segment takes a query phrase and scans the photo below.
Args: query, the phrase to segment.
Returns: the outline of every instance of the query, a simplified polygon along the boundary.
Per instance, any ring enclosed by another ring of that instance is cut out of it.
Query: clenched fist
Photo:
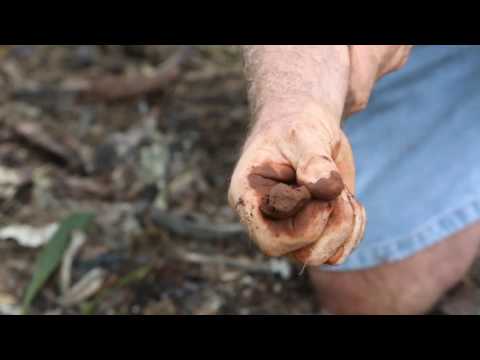
[[[329,115],[316,108],[310,108],[292,118],[286,118],[254,129],[250,137],[232,177],[229,200],[240,216],[242,223],[246,225],[251,237],[266,254],[272,256],[290,255],[305,265],[340,264],[358,244],[365,229],[366,217],[364,209],[354,196],[355,188],[355,173],[353,159],[349,142],[340,129],[328,126],[329,122],[321,118]]]

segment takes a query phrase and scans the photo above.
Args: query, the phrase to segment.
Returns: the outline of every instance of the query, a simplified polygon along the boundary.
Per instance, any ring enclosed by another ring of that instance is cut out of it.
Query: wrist
[[[314,118],[320,121],[327,121],[333,126],[339,127],[344,110],[350,74],[350,59],[348,45],[336,45],[334,46],[252,46],[244,47],[245,68],[252,118],[255,127],[262,127],[279,121],[283,122],[298,118]]]
[[[336,143],[339,139],[341,121],[341,117],[324,106],[314,103],[310,103],[304,102],[300,108],[292,106],[284,108],[283,106],[274,107],[258,113],[254,124],[246,141],[244,149],[254,140],[262,137],[271,138],[276,138],[278,140],[284,139],[289,142],[293,141],[287,139],[293,129],[298,135],[311,136],[316,136],[319,141],[326,141],[329,143]]]
[[[260,127],[267,127],[274,124],[280,127],[293,125],[297,123],[303,123],[307,122],[322,123],[328,127],[339,128],[341,124],[343,108],[324,103],[312,101],[309,98],[304,101],[297,99],[295,101],[278,103],[279,104],[272,103],[263,107],[255,113],[253,120],[254,124],[253,128]]]

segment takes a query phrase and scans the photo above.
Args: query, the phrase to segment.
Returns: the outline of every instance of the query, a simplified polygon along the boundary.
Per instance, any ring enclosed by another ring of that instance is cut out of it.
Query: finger
[[[327,262],[339,249],[345,243],[352,233],[353,227],[353,209],[347,196],[345,191],[334,201],[333,209],[324,231],[315,243],[298,251],[293,254],[296,259],[306,265],[315,266],[321,265]]]
[[[294,170],[289,165],[270,163],[264,163],[262,166],[253,166],[248,177],[249,187],[244,194],[240,206],[249,210],[240,212],[245,225],[250,228],[250,236],[263,252],[271,256],[281,256],[308,245],[316,241],[318,234],[322,232],[327,222],[332,208],[330,204],[317,201],[311,201],[310,193],[306,187],[295,187],[282,182],[295,182],[296,178]]]
[[[338,168],[332,158],[327,155],[311,154],[307,154],[299,160],[296,174],[298,183],[307,187],[311,193],[313,198],[322,201],[331,201],[335,199],[340,195],[344,188],[344,184]]]
[[[295,171],[289,164],[279,163],[270,161],[266,161],[258,165],[252,166],[250,171],[250,175],[254,175],[273,180],[280,182],[287,183],[294,182],[296,177]]]
[[[253,167],[248,178],[249,183],[251,188],[255,189],[261,197],[260,208],[264,215],[272,219],[277,220],[286,219],[295,215],[310,201],[311,195],[307,187],[295,185],[296,176],[295,172],[291,166],[283,164],[271,163],[265,163],[262,165]]]
[[[287,219],[277,220],[273,220],[265,216],[260,209],[260,205],[261,199],[253,189],[243,195],[236,208],[240,216],[240,220],[247,228],[250,236],[264,254],[274,257],[282,256],[314,243],[323,231],[327,224],[332,208],[330,203],[315,201],[311,201],[296,215]]]
[[[328,260],[327,259],[326,265],[336,265],[338,262],[342,257],[345,251],[345,246],[340,246],[340,247],[332,257]]]
[[[368,218],[366,212],[365,207],[360,204],[361,210],[362,221],[362,225],[360,233],[360,235],[357,242],[356,247],[360,245],[359,244],[363,239],[365,236],[366,227],[368,220]]]
[[[340,144],[338,148],[338,152],[334,158],[334,160],[339,170],[342,175],[342,179],[345,185],[352,194],[355,194],[355,170],[353,154],[350,142],[342,130]]]
[[[280,220],[287,219],[295,215],[304,208],[306,204],[310,201],[311,197],[310,193],[306,187],[302,186],[292,186],[282,183],[278,183],[270,189],[270,191],[266,195],[262,197],[260,208],[264,215],[274,220]]]
[[[362,235],[362,230],[364,219],[363,214],[362,207],[351,194],[347,194],[353,211],[353,227],[352,232],[350,236],[337,252],[328,262],[329,265],[339,265],[343,263],[356,247],[359,243],[361,239]]]

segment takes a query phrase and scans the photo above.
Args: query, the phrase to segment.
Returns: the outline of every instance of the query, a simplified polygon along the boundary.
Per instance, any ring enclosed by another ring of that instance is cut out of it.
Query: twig
[[[80,91],[80,99],[86,101],[103,101],[108,102],[131,99],[146,95],[163,91],[177,79],[181,73],[181,67],[190,54],[191,48],[186,46],[161,65],[154,76],[150,77],[143,76],[128,78],[121,76],[109,76],[92,81],[87,88]]]
[[[80,151],[81,145],[74,137],[67,133],[63,133],[61,138],[58,136],[52,136],[51,131],[48,129],[43,127],[38,123],[31,121],[23,121],[19,123],[11,125],[14,133],[17,137],[34,148],[42,151],[50,156],[54,160],[59,163],[68,165],[73,170],[84,170],[84,165],[83,160],[80,155],[81,149]]]
[[[205,239],[216,240],[236,237],[245,233],[244,227],[240,223],[222,224],[215,224],[204,222],[195,222],[158,209],[154,209],[150,211],[150,219],[154,225],[161,227],[177,235],[184,236],[189,236],[200,239]]]
[[[220,255],[216,255],[212,256],[184,251],[179,249],[178,248],[175,252],[179,258],[190,263],[201,264],[208,264],[223,265],[235,267],[245,271],[257,273],[276,274],[280,275],[282,278],[287,279],[291,277],[291,267],[287,260],[272,259],[267,262],[255,262],[244,259],[236,259],[230,258]]]
[[[181,73],[181,68],[190,55],[192,50],[192,46],[185,46],[164,62],[152,77],[143,76],[127,77],[116,75],[106,76],[95,79],[81,81],[72,86],[61,88],[44,87],[37,89],[22,89],[14,91],[11,95],[16,100],[43,102],[42,101],[54,102],[64,100],[76,99],[82,102],[110,102],[133,99],[142,96],[163,91],[176,80],[177,80]]]

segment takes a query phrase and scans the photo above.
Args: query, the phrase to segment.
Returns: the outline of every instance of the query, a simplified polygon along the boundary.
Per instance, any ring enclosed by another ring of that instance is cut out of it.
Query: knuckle
[[[404,67],[407,63],[408,59],[408,54],[405,54],[400,60],[399,64],[398,62],[397,70],[399,70]]]
[[[353,100],[353,104],[351,108],[352,113],[353,112],[359,112],[364,111],[367,107],[369,103],[370,96],[369,92],[365,91],[359,91],[354,95]]]
[[[395,57],[392,59],[390,68],[388,69],[387,73],[400,70],[401,69],[405,66],[408,61],[411,49],[411,46],[402,46],[397,52]]]
[[[358,111],[362,111],[366,109],[368,105],[369,101],[369,96],[367,95],[362,95],[358,100],[357,105]]]
[[[393,64],[391,71],[388,72],[390,72],[397,71],[401,69],[406,65],[408,57],[404,56],[400,58],[399,59],[399,60]]]

